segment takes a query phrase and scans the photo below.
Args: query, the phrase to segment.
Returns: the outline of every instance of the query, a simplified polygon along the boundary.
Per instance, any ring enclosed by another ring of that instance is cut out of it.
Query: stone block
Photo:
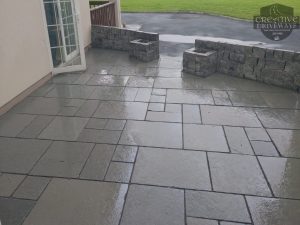
[[[138,39],[130,42],[129,47],[129,54],[130,56],[138,59],[145,62],[148,62],[159,58],[159,45],[158,41],[151,41],[143,39]]]
[[[265,63],[265,67],[271,69],[279,70],[283,70],[285,67],[286,62],[282,60],[268,59],[266,59]]]
[[[216,71],[217,67],[217,52],[215,51],[201,49],[197,50],[195,48],[191,48],[193,49],[186,50],[183,55],[183,62],[184,60],[183,67],[183,71],[186,72],[191,73],[198,76],[205,77],[209,76],[210,75]]]
[[[239,53],[237,53],[231,52],[229,57],[231,61],[232,60],[240,63],[245,63],[245,54]]]
[[[253,47],[252,52],[253,56],[256,57],[261,58],[265,58],[266,54],[266,52],[265,48],[257,47]]]

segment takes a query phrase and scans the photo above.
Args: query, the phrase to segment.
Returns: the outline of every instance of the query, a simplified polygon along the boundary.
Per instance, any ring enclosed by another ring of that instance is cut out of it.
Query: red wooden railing
[[[103,4],[91,9],[90,11],[91,17],[91,24],[94,25],[112,26],[116,26],[115,4],[115,2],[108,2],[110,3]]]

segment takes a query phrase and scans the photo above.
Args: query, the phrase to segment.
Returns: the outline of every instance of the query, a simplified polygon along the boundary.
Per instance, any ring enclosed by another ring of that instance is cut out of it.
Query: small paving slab
[[[248,212],[245,200],[244,200],[243,196],[239,195],[228,194],[212,192],[196,191],[186,191],[186,212],[187,216],[196,217],[200,217],[212,219],[216,219],[233,221],[250,223],[251,221]]]
[[[201,120],[200,109],[198,105],[191,105],[183,104],[183,112],[182,110],[183,116],[183,123],[201,123]]]
[[[187,225],[218,225],[218,221],[216,220],[212,220],[199,218],[187,217]]]
[[[106,181],[112,181],[116,182],[129,183],[131,175],[133,168],[133,164],[131,163],[115,162],[111,162],[106,175],[105,178]]]
[[[91,85],[108,86],[125,86],[129,78],[129,76],[118,76],[106,75],[102,76],[98,75],[94,75],[87,83],[87,85]]]
[[[129,162],[133,163],[135,160],[135,159],[137,152],[137,147],[133,146],[130,146],[118,145],[115,151],[114,155],[112,159],[114,161]]]
[[[22,225],[22,223],[31,210],[34,206],[36,202],[29,200],[25,200],[8,198],[4,198],[0,197],[0,213],[1,223],[4,225]]]
[[[278,199],[247,196],[246,198],[249,206],[253,221],[255,225],[283,225],[281,224],[288,225],[292,225],[299,224],[300,201],[298,200]]]
[[[253,155],[253,151],[250,143],[243,128],[239,127],[226,127],[224,128],[226,135],[227,139],[231,152],[236,153],[245,154],[249,154]]]
[[[183,125],[184,139],[184,149],[203,150],[210,151],[229,152],[229,151],[224,133],[223,128],[220,126],[203,125],[189,124],[185,124]]]
[[[265,129],[263,128],[245,128],[245,130],[249,139],[249,140],[254,141],[270,141],[270,138],[267,133]]]
[[[22,182],[25,177],[24,175],[10,174],[2,173],[4,174],[0,174],[0,196],[5,197],[10,197],[17,188],[21,182]]]
[[[300,195],[299,191],[300,181],[299,177],[300,169],[300,159],[285,158],[265,157],[259,157],[259,160],[268,180],[270,184],[274,194],[276,197],[291,198],[295,198],[300,199]]]
[[[41,224],[45,225],[62,224],[66,225],[83,224],[103,224],[118,225],[122,210],[127,190],[127,185],[123,184],[97,182],[93,181],[57,179],[53,179],[50,183],[32,211],[26,219],[23,225]]]
[[[38,175],[60,177],[70,177],[74,178],[78,177],[80,172],[84,165],[84,164],[93,148],[95,144],[72,142],[54,142],[43,157],[40,159],[33,169],[31,173],[33,175]]]
[[[46,150],[51,143],[50,141],[40,140],[25,139],[5,138],[0,138],[0,171],[4,172],[19,173],[28,173],[35,164],[39,158],[43,155]]]
[[[103,130],[87,129],[83,129],[78,138],[77,137],[77,141],[84,142],[102,143],[109,144],[117,144],[121,134],[121,131],[109,130]]]
[[[188,151],[168,149],[150,148],[140,148],[133,173],[132,182],[142,184],[147,184],[174,187],[196,189],[209,190],[211,189],[206,154],[202,152]]]
[[[184,194],[183,190],[165,188],[149,186],[135,185],[131,185],[128,192],[126,203],[124,207],[123,215],[121,221],[120,225],[138,225],[142,224],[147,225],[159,224],[170,225],[185,225],[184,212]]]
[[[42,177],[28,176],[19,187],[15,193],[14,192],[14,197],[19,198],[35,200],[37,200],[44,190],[50,181],[50,178]]]
[[[0,136],[13,137],[15,137],[25,128],[33,121],[35,117],[34,115],[30,115],[16,114],[15,114],[10,113],[6,114],[0,118]]]
[[[229,154],[219,153],[208,153],[208,156],[211,174],[213,186],[214,190],[222,192],[236,193],[245,194],[257,195],[262,196],[271,196],[271,193],[258,163],[256,157],[248,155]]]
[[[104,178],[110,162],[114,153],[115,147],[116,146],[112,145],[99,144],[97,145],[96,145],[89,157],[80,175],[80,179],[84,179],[103,180]]]
[[[154,147],[180,148],[182,147],[182,124],[170,123],[157,122],[137,121],[128,121],[122,134],[119,144],[130,145],[134,145]]]
[[[255,155],[266,156],[279,156],[279,155],[275,147],[272,142],[258,141],[251,141],[251,144],[255,153]]]

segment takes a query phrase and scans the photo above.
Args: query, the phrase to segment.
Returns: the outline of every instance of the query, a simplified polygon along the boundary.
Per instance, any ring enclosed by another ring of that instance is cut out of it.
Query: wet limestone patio
[[[219,74],[203,79],[181,73],[181,57],[162,55],[160,60],[152,63],[142,63],[128,58],[127,53],[95,49],[91,49],[87,54],[88,69],[83,73],[58,75],[0,118],[0,219],[3,225],[142,225],[296,225],[300,223],[300,98],[297,93],[271,86]]]

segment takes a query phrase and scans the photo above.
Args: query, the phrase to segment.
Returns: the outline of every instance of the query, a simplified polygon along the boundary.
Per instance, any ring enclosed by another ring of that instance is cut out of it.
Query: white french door
[[[43,0],[44,7],[51,52],[51,54],[53,65],[53,73],[55,74],[67,72],[80,71],[86,69],[86,64],[80,24],[78,5],[76,0]]]

